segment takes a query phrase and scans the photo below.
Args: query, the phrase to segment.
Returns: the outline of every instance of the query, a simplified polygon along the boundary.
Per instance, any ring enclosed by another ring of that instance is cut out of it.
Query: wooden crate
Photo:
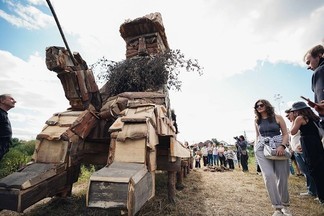
[[[12,210],[18,212],[23,212],[27,208],[44,198],[53,196],[65,190],[67,186],[68,177],[68,173],[65,171],[61,173],[43,181],[26,189],[21,189],[4,187],[0,187],[0,209],[5,209]]]
[[[88,207],[92,207],[112,209],[122,209],[128,211],[128,215],[135,215],[145,203],[155,195],[155,176],[154,172],[149,172],[144,164],[131,163],[117,162],[113,162],[110,166],[102,168],[102,169],[96,172],[91,176],[87,193],[86,204]]]
[[[19,171],[13,173],[1,179],[0,180],[0,187],[10,188],[25,189],[29,188],[37,184],[58,174],[62,172],[66,169],[66,163],[56,164],[34,163],[27,166],[23,169]]]

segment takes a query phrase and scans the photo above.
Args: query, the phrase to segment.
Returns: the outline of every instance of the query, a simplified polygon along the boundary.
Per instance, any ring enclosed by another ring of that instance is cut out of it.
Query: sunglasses
[[[262,104],[257,104],[255,107],[255,109],[262,108],[266,105]]]

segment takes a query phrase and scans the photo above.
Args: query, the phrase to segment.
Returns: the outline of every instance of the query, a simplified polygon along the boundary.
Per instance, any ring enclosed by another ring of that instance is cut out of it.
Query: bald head
[[[15,103],[16,103],[15,99],[9,94],[4,94],[0,95],[0,108],[6,111],[7,111],[15,107]]]

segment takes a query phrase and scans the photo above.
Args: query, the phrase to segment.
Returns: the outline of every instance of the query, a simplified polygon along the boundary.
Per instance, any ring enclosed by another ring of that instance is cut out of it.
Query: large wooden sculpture
[[[176,133],[171,116],[170,102],[166,88],[162,88],[157,91],[131,92],[124,92],[117,95],[109,95],[104,85],[99,91],[92,72],[79,54],[74,52],[72,57],[64,47],[48,47],[46,51],[46,64],[48,69],[57,73],[71,107],[66,111],[54,114],[51,118],[46,121],[46,125],[37,137],[37,142],[32,162],[22,169],[0,180],[0,209],[8,209],[20,212],[43,198],[51,196],[70,196],[73,183],[77,181],[81,163],[106,165],[90,177],[86,203],[90,207],[125,209],[129,215],[135,215],[145,203],[155,195],[155,170],[168,170],[169,180],[169,199],[174,202],[175,192],[176,172],[181,172],[181,159],[190,157],[190,152],[176,138]],[[137,19],[123,23],[120,28],[120,33],[126,43],[126,59],[142,56],[149,56],[153,58],[155,54],[165,52],[169,47],[162,22],[161,14],[154,13]]]

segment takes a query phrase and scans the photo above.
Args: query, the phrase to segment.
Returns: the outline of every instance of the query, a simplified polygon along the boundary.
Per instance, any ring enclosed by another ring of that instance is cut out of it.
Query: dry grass
[[[235,171],[215,172],[205,171],[202,169],[195,169],[184,179],[185,189],[176,192],[176,205],[169,204],[167,197],[167,173],[161,172],[156,174],[156,196],[144,205],[142,209],[138,212],[137,216],[167,216],[165,215],[173,216],[190,215],[194,216],[205,215],[245,216],[272,215],[273,211],[261,176],[257,175],[253,165],[250,165],[250,173],[243,173],[237,167]],[[65,199],[52,199],[45,203],[39,204],[22,214],[28,216],[45,215],[94,215],[98,216],[105,215],[117,215],[120,213],[102,209],[91,209],[85,207],[85,196],[87,184],[75,184],[72,197]],[[311,198],[298,196],[300,192],[304,192],[306,188],[305,181],[303,177],[290,176],[289,180],[290,186],[289,190],[291,198],[291,209],[294,216],[301,216],[310,215],[315,216],[324,215],[324,208]],[[9,211],[3,211],[0,215],[22,215]]]
[[[257,175],[252,166],[249,173],[244,173],[237,168],[235,171],[215,172],[205,171],[202,169],[195,169],[189,174],[185,180],[185,189],[177,192],[177,203],[174,207],[166,202],[166,192],[165,188],[159,190],[156,196],[141,209],[138,215],[171,215],[169,216],[178,215],[228,215],[257,216],[272,215],[273,211],[263,181],[262,176]],[[324,207],[322,207],[312,198],[299,196],[299,193],[305,191],[305,181],[304,177],[290,176],[289,180],[290,186],[289,190],[291,199],[291,209],[294,216],[317,215],[324,215]]]

